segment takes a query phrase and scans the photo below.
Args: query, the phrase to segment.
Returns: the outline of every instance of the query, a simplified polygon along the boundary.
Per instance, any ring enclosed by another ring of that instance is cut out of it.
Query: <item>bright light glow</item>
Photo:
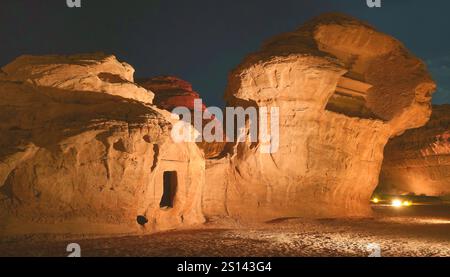
[[[432,225],[430,224],[437,225],[450,225],[450,220],[446,219],[432,218],[428,219],[412,218],[403,218],[395,217],[393,218],[383,218],[382,221],[388,222],[392,222],[404,224],[404,223],[409,224],[413,223],[414,224],[427,224]]]
[[[401,207],[403,206],[403,202],[401,200],[395,199],[394,201],[393,199],[391,205],[394,207]]]
[[[405,201],[401,204],[406,207],[412,206],[412,202],[410,201]]]
[[[419,221],[421,221],[421,223],[432,224],[450,224],[450,220],[440,219],[424,219]]]
[[[372,202],[376,204],[379,203],[380,200],[378,198],[374,198],[373,197]]]

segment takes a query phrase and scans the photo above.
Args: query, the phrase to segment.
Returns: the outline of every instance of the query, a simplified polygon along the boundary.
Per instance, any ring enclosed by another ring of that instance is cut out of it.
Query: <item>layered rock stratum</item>
[[[201,192],[204,181],[204,163],[203,156],[194,143],[173,143],[170,136],[170,130],[173,123],[170,114],[151,105],[154,94],[134,83],[132,67],[109,55],[94,54],[70,56],[22,56],[3,68],[4,73],[0,80],[0,227],[0,234],[47,233],[129,233],[167,229],[204,222],[201,207]],[[163,211],[159,206],[163,193],[163,174],[167,171],[177,171],[179,181],[173,209]],[[137,221],[138,215],[148,221],[144,228]]]
[[[421,127],[428,121],[431,113],[431,98],[436,86],[422,61],[414,56],[397,40],[356,19],[338,14],[327,14],[314,19],[295,31],[277,36],[265,43],[259,51],[248,56],[230,75],[225,97],[229,106],[279,107],[280,111],[280,145],[277,153],[263,154],[258,151],[262,144],[242,143],[236,144],[229,160],[211,161],[207,163],[206,180],[215,179],[214,184],[206,183],[205,211],[210,217],[227,215],[245,220],[250,219],[267,220],[283,217],[324,217],[367,216],[371,214],[369,200],[378,183],[384,148],[389,139],[401,134],[407,129]]]
[[[450,196],[450,105],[433,106],[433,113],[430,121],[422,128],[407,131],[405,134],[389,142],[385,150],[385,158],[383,164],[379,191],[390,194],[410,194],[436,196]]]

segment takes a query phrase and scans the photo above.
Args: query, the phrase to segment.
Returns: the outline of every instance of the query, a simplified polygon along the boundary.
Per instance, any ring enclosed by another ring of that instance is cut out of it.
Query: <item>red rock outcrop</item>
[[[431,113],[430,99],[435,86],[423,62],[415,57],[397,40],[376,30],[367,24],[347,16],[336,14],[328,14],[310,21],[296,31],[278,36],[264,44],[261,50],[247,57],[230,75],[226,96],[229,106],[241,105],[263,107],[280,107],[280,148],[275,154],[263,154],[258,151],[262,145],[242,143],[236,145],[229,160],[215,161],[207,163],[206,180],[216,180],[207,184],[203,201],[207,217],[230,216],[247,220],[268,220],[281,217],[325,217],[366,216],[371,214],[369,200],[378,183],[384,147],[390,138],[402,133],[407,129],[419,127],[427,122]]]
[[[0,214],[0,235],[34,233],[80,233],[86,235],[92,234],[135,233],[165,229],[204,222],[201,205],[201,194],[204,182],[204,158],[194,143],[173,143],[169,131],[174,122],[170,114],[151,105],[154,93],[134,84],[132,66],[118,62],[114,56],[96,55],[21,57],[4,67],[0,82]],[[169,190],[165,183],[169,172],[171,177]],[[171,206],[164,195],[173,203],[171,209],[160,209]],[[146,222],[145,228],[140,226]]]
[[[164,76],[162,77],[158,77],[140,80],[138,82],[141,86],[155,93],[154,104],[160,108],[170,111],[178,107],[187,107],[191,112],[192,117],[190,122],[194,124],[194,101],[200,99],[201,99],[200,94],[193,90],[192,85],[188,82],[172,76]],[[209,142],[198,142],[197,145],[202,149],[205,154],[205,158],[214,158],[220,156],[225,146],[225,143],[217,142],[207,143]],[[206,120],[202,120],[203,122],[202,128],[212,120],[207,118]],[[204,102],[202,105],[202,112],[207,113],[207,109]],[[223,123],[218,122],[218,126]],[[201,128],[198,132],[203,132]]]
[[[421,128],[407,131],[405,134],[390,141],[386,147],[385,152],[385,158],[383,164],[379,190],[386,193],[393,194],[410,194],[436,196],[450,196],[450,105],[433,106],[433,113],[431,119],[427,125]]]
[[[163,77],[158,77],[147,79],[138,80],[139,85],[155,93],[155,98],[153,103],[160,108],[171,111],[175,108],[180,106],[185,107],[193,111],[194,109],[194,100],[200,99],[200,95],[192,89],[192,85],[188,82],[178,78],[170,76],[161,76]],[[207,108],[203,103],[202,112]]]

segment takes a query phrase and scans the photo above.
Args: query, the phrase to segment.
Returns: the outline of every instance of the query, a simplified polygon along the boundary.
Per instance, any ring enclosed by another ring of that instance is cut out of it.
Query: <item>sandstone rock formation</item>
[[[88,92],[99,92],[121,97],[132,99],[145,103],[151,104],[154,96],[152,92],[148,92],[146,89],[136,86],[133,82],[134,69],[128,63],[121,63],[113,56],[107,56],[100,53],[93,58],[92,55],[52,56],[21,56],[11,63],[2,68],[8,82],[24,82],[37,87],[50,87],[64,90],[68,90]]]
[[[197,146],[190,143],[172,143],[170,131],[173,122],[170,114],[151,105],[154,93],[134,84],[132,66],[118,62],[114,56],[96,54],[92,55],[34,57],[25,55],[4,67],[0,82],[0,214],[0,235],[30,233],[74,233],[91,234],[132,233],[165,229],[204,222],[201,207],[201,195],[204,182],[204,159]]]
[[[211,161],[207,163],[206,180],[217,180],[206,184],[204,200],[205,212],[208,217],[230,216],[243,219],[269,220],[274,218],[303,216],[312,217],[366,216],[370,214],[369,200],[378,182],[384,147],[388,140],[410,128],[420,127],[428,121],[431,111],[430,99],[436,86],[429,75],[423,62],[415,57],[398,41],[353,18],[337,14],[328,14],[312,20],[296,31],[280,35],[265,43],[260,51],[249,56],[231,73],[225,98],[230,106],[280,107],[280,147],[278,152],[264,155],[257,150],[262,146],[243,142],[234,146],[230,159]]]
[[[192,101],[199,96],[186,81],[168,77],[145,80],[135,84],[132,66],[117,61],[115,57],[101,54],[68,56],[22,56],[0,71],[0,230],[0,235],[32,233],[134,233],[174,228],[224,217],[245,221],[259,221],[290,217],[341,217],[370,215],[369,199],[378,183],[385,144],[392,138],[410,129],[423,126],[429,119],[431,112],[430,100],[435,87],[422,61],[415,57],[398,41],[353,18],[336,14],[329,14],[314,19],[295,31],[281,35],[267,42],[260,51],[247,57],[230,75],[225,97],[229,106],[280,108],[279,150],[268,155],[259,151],[264,145],[263,141],[222,144],[200,144],[201,149],[194,143],[174,143],[170,135],[171,128],[177,122],[169,112],[173,107],[182,106],[192,109]],[[245,133],[249,137],[249,128],[253,122],[247,122]]]
[[[427,125],[421,128],[408,131],[403,135],[390,141],[386,147],[385,152],[385,158],[383,164],[379,190],[386,193],[393,194],[410,194],[436,196],[450,196],[450,105],[433,106],[433,113],[431,119]]]
[[[200,94],[194,91],[191,84],[188,82],[172,76],[164,76],[140,80],[137,82],[143,87],[155,93],[154,104],[160,108],[170,111],[178,107],[187,107],[191,112],[192,117],[190,118],[190,122],[194,124],[194,101],[200,99],[201,99]],[[215,142],[210,143],[202,141],[196,144],[204,151],[205,158],[214,158],[220,156],[225,146],[225,143]],[[203,123],[202,128],[212,120],[207,118],[206,120],[202,120]],[[207,113],[207,109],[204,102],[202,105],[202,112]],[[201,128],[198,132],[203,132]],[[218,125],[221,125],[220,121]]]

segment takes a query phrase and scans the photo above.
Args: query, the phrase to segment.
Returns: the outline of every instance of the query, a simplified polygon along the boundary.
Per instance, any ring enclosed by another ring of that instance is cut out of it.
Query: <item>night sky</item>
[[[240,63],[244,56],[258,49],[262,42],[274,35],[295,29],[307,20],[324,12],[343,12],[367,21],[382,31],[399,39],[415,54],[427,62],[432,73],[440,88],[434,99],[435,104],[450,103],[450,0],[383,0],[383,8],[368,9],[365,0],[110,0],[82,0],[83,7],[79,9],[66,8],[66,0],[0,0],[0,65],[3,66],[21,54],[68,54],[100,51],[115,54],[121,60],[130,63],[136,70],[136,77],[150,77],[162,75],[174,75],[191,82],[209,106],[224,104],[222,99],[229,71]]]

